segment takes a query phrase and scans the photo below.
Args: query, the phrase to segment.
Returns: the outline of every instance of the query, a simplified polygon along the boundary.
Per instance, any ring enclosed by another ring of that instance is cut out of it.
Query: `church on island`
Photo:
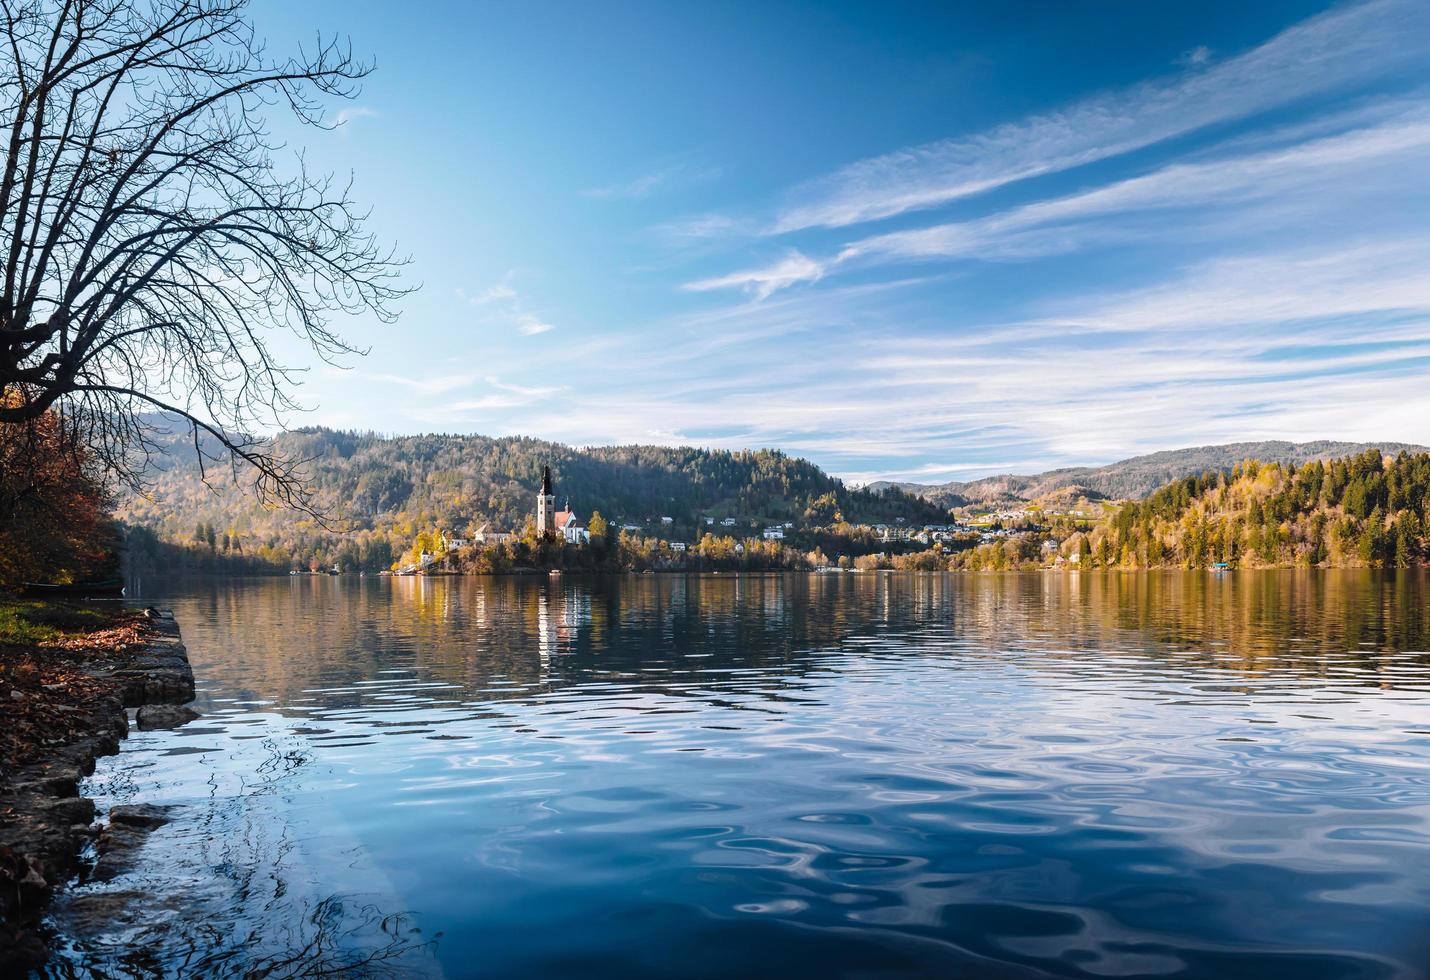
[[[589,531],[585,524],[579,521],[570,506],[568,497],[565,509],[559,511],[555,510],[555,496],[553,492],[550,467],[544,465],[541,485],[537,500],[536,515],[536,529],[539,536],[543,536],[549,533],[561,535],[567,543],[574,544],[579,543],[584,544],[589,542]]]

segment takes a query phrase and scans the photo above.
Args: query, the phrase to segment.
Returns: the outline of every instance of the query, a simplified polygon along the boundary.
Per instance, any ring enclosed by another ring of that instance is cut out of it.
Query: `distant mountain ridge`
[[[870,484],[868,489],[879,490],[894,487],[944,507],[1027,501],[1066,487],[1077,488],[1090,498],[1141,499],[1174,480],[1208,471],[1228,471],[1247,458],[1267,463],[1301,464],[1312,461],[1345,457],[1376,448],[1388,454],[1427,451],[1425,446],[1396,442],[1365,443],[1323,440],[1301,443],[1276,440],[1193,447],[1156,452],[1097,467],[1067,467],[1030,475],[1002,474],[971,481],[955,481],[937,485],[884,481]]]
[[[344,526],[330,531],[300,513],[264,507],[243,483],[233,484],[220,468],[209,470],[214,486],[204,484],[189,438],[168,419],[153,419],[162,455],[155,458],[149,495],[126,493],[116,502],[119,519],[171,543],[209,539],[211,549],[238,537],[244,557],[258,556],[267,564],[379,570],[388,566],[423,530],[438,529],[466,538],[488,523],[493,530],[520,530],[532,516],[543,467],[551,466],[559,506],[569,505],[583,522],[596,510],[609,522],[629,522],[670,541],[696,542],[704,532],[757,536],[765,524],[791,522],[929,523],[944,520],[946,512],[920,497],[850,488],[809,461],[772,450],[730,452],[689,447],[620,446],[579,449],[533,438],[440,434],[389,437],[315,427],[289,431],[274,438],[274,449],[287,458],[304,461],[316,508]],[[731,526],[715,521],[733,517]]]

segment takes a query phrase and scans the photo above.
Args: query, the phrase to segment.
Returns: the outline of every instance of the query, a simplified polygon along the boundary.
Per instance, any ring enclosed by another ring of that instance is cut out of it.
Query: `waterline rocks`
[[[136,864],[138,851],[150,832],[169,822],[173,807],[142,804],[113,806],[108,813],[109,823],[99,834],[98,843],[99,858],[89,875],[95,881],[111,881]]]
[[[123,706],[136,708],[149,705],[182,705],[194,699],[194,678],[178,628],[172,617],[161,614],[150,619],[150,626],[155,635],[131,664],[114,669],[110,675],[120,686]]]
[[[79,870],[81,852],[97,835],[100,839],[98,874],[114,873],[131,863],[138,846],[152,829],[167,821],[166,808],[143,806],[114,807],[107,828],[96,828],[94,801],[79,795],[79,781],[94,772],[96,758],[117,753],[129,730],[128,708],[139,708],[137,720],[141,729],[177,727],[198,715],[183,705],[194,698],[194,679],[178,626],[171,614],[147,615],[140,644],[113,653],[84,668],[108,693],[80,707],[65,707],[69,731],[80,736],[50,747],[37,758],[0,775],[0,925],[0,976],[21,975],[42,965],[49,955],[40,925],[53,890]]]
[[[141,706],[136,713],[136,721],[140,731],[177,728],[199,717],[199,713],[185,705],[158,704]]]

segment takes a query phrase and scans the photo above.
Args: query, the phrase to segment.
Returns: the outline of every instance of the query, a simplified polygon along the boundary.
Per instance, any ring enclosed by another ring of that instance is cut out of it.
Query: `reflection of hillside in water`
[[[1115,670],[1099,653],[1169,662],[1166,666],[1327,676],[1352,663],[1362,684],[1398,652],[1426,650],[1426,576],[1348,572],[1198,573],[963,576],[652,576],[600,579],[453,578],[374,580],[311,578],[209,582],[179,603],[186,639],[211,696],[221,700],[278,699],[279,709],[353,708],[377,694],[387,678],[403,677],[403,690],[457,703],[516,701],[571,685],[619,681],[625,688],[681,697],[718,698],[723,690],[762,691],[772,699],[800,686],[800,677],[850,656],[947,655],[1014,658],[1032,668],[1089,657],[1100,669]],[[778,664],[767,685],[752,678]],[[897,637],[898,653],[879,643]],[[1393,685],[1394,671],[1378,679]]]
[[[725,975],[859,975],[925,975],[1088,976],[1095,972],[1198,976],[1300,976],[1312,950],[1330,965],[1317,976],[1381,976],[1420,961],[1399,938],[1425,936],[1425,701],[1430,692],[1425,575],[1278,572],[1263,574],[884,575],[198,581],[152,599],[175,607],[192,652],[205,717],[176,731],[135,732],[122,755],[100,762],[96,798],[179,806],[132,871],[72,890],[56,911],[79,944],[63,956],[73,975],[236,975],[469,976],[480,962],[491,976],[697,976],[662,950],[720,950]],[[105,904],[128,893],[118,918]]]

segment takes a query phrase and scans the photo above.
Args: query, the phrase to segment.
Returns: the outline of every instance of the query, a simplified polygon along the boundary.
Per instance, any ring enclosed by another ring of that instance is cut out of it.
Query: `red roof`
[[[575,512],[568,510],[561,510],[554,513],[554,527],[558,528],[562,528],[575,518]]]

